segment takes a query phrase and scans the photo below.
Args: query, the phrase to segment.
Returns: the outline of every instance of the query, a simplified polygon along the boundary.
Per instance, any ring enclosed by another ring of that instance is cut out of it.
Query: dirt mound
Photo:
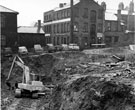
[[[134,80],[135,78],[135,72],[133,68],[133,70],[128,69],[125,62],[115,67],[111,68],[98,64],[93,64],[86,62],[80,61],[78,64],[74,63],[74,65],[67,65],[68,63],[62,67],[65,67],[62,69],[55,68],[53,72],[56,76],[55,78],[56,82],[59,82],[55,89],[54,89],[52,98],[52,110],[75,110],[73,109],[80,110],[127,110],[131,109],[132,110],[134,109],[135,99],[135,90],[134,92],[135,84]],[[73,58],[71,62],[74,62]]]
[[[72,75],[71,79],[66,81],[65,83],[58,86],[54,91],[54,92],[52,100],[53,110],[75,110],[73,109],[82,110],[129,110],[129,108],[132,110],[133,110],[133,106],[135,102],[135,97],[132,93],[133,89],[132,87],[127,85],[123,82],[123,83],[113,79],[109,81],[107,80],[102,80],[102,78],[100,77],[92,77],[88,75],[80,75],[76,74],[78,75]]]

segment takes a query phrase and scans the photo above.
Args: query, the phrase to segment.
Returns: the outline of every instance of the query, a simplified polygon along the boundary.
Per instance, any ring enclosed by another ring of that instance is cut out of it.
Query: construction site
[[[24,56],[14,55],[11,57],[3,57],[1,60],[1,110],[135,110],[135,51],[129,49],[129,47],[121,47],[117,48],[110,48],[96,49],[80,51],[64,51],[51,53],[47,53],[28,55]],[[37,78],[40,81],[37,81],[35,77],[36,75],[41,76]],[[24,91],[27,91],[23,94],[23,93]]]

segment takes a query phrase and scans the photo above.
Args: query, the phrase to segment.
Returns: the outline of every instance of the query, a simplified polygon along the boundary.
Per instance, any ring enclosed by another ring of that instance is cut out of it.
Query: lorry
[[[23,96],[26,96],[26,94],[32,97],[33,98],[38,98],[40,94],[41,95],[45,95],[45,94],[46,89],[48,91],[51,89],[49,88],[44,86],[43,84],[44,83],[40,81],[40,76],[31,72],[30,73],[30,68],[26,65],[25,65],[23,60],[17,55],[16,55],[13,60],[8,76],[6,80],[9,80],[10,77],[14,66],[15,64],[22,68],[23,70],[22,78],[22,82],[21,83],[17,83],[18,87],[15,90],[15,97],[19,98]]]

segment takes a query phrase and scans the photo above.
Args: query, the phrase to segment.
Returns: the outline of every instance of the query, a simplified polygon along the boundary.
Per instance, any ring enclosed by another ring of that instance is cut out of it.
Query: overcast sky
[[[50,10],[58,6],[60,2],[61,3],[68,3],[71,1],[69,0],[0,0],[0,5],[2,5],[6,7],[16,11],[19,12],[18,17],[18,26],[27,26],[31,25],[39,19],[43,22],[43,12]],[[121,2],[125,3],[124,4],[124,6],[128,6],[131,0],[96,0],[94,1],[98,1],[99,5],[102,1],[106,2],[107,6],[107,9],[118,9],[118,4]]]

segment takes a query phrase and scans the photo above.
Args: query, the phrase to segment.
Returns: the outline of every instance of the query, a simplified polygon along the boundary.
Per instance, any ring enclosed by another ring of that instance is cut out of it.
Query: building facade
[[[36,26],[35,27],[33,26],[22,26],[18,27],[18,44],[21,46],[26,46],[28,48],[33,48],[35,44],[39,44],[44,47],[45,45],[45,41],[46,43],[45,38],[44,32],[41,25],[41,21],[39,19],[38,22]]]
[[[1,27],[0,25],[1,31],[1,38],[0,36],[1,40],[1,46],[2,48],[7,47],[13,47],[15,43],[16,41],[17,43],[17,18],[18,12],[12,10],[0,5],[0,17]]]
[[[52,43],[55,45],[66,44],[73,43],[77,43],[80,47],[84,48],[87,47],[91,47],[93,43],[94,44],[103,43],[104,41],[103,34],[104,28],[103,30],[104,22],[104,11],[103,7],[93,0],[78,0],[73,2],[73,35],[72,39],[70,35],[71,29],[71,5],[69,4],[63,3],[59,4],[59,7],[52,10],[44,13],[44,28],[46,40],[46,43]]]
[[[132,0],[129,5],[129,8],[124,8],[124,4],[121,2],[118,7],[118,10],[108,10],[108,8],[105,12],[105,34],[104,32],[105,38],[105,42],[106,46],[126,46],[131,44],[135,44],[135,16],[134,7],[134,3]]]

